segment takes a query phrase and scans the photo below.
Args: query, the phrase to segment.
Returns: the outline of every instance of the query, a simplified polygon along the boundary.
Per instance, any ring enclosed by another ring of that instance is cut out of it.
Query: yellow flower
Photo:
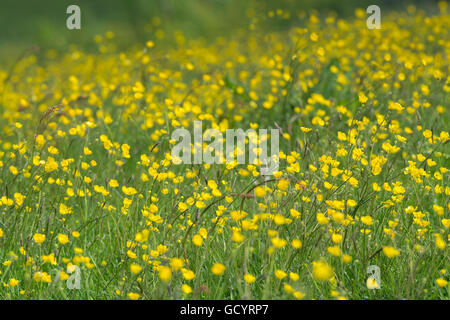
[[[278,269],[274,272],[274,273],[277,279],[278,278],[280,280],[284,279],[287,275],[287,273],[282,270]]]
[[[44,262],[48,262],[52,264],[52,265],[56,265],[57,263],[54,253],[52,253],[48,255],[44,255],[43,254],[42,259]]]
[[[131,264],[130,266],[130,270],[134,275],[138,274],[142,271],[142,267],[140,265],[136,264]]]
[[[347,200],[347,205],[350,207],[355,207],[357,204],[357,202],[351,199]]]
[[[364,103],[366,103],[368,101],[368,97],[362,92],[361,91],[358,95],[359,102]]]
[[[275,248],[279,249],[283,247],[287,244],[287,241],[283,239],[276,237],[275,237],[271,239],[272,244]]]
[[[311,131],[313,129],[301,126],[300,128],[302,132],[306,133]]]
[[[289,180],[285,179],[280,179],[277,185],[278,189],[283,190],[281,191],[285,191],[289,186]]]
[[[130,300],[138,300],[140,296],[140,294],[138,293],[137,293],[132,292],[128,293],[128,296]]]
[[[283,286],[285,291],[288,293],[292,294],[295,291],[292,286],[287,283],[286,282]]]
[[[256,187],[254,191],[255,191],[256,198],[257,197],[264,197],[266,195],[266,191],[264,187],[263,187],[260,186]]]
[[[312,271],[314,279],[321,281],[326,281],[330,279],[332,277],[333,273],[333,269],[330,265],[323,261],[314,261],[313,264],[313,271]]]
[[[339,256],[341,255],[341,251],[339,247],[339,246],[335,245],[337,246],[328,247],[327,250],[331,255],[335,256]]]
[[[137,256],[133,251],[129,250],[127,252],[127,256],[131,259],[136,259],[137,257]]]
[[[17,168],[16,167],[11,165],[9,168],[10,172],[14,175],[17,175],[19,172]]]
[[[128,196],[131,196],[137,193],[137,190],[135,188],[131,187],[122,186],[122,192]]]
[[[195,234],[192,239],[192,242],[197,246],[201,246],[203,243],[203,239],[201,235],[197,234]]]
[[[352,261],[352,257],[350,255],[346,254],[345,253],[342,257],[342,261],[345,263],[350,263]]]
[[[276,214],[273,218],[274,221],[276,225],[282,225],[286,223],[287,223],[287,221],[285,217],[284,216],[280,214]]]
[[[201,235],[203,239],[206,239],[207,237],[207,230],[204,228],[200,228],[199,230],[199,234]]]
[[[59,273],[59,279],[62,281],[64,281],[68,279],[69,277],[69,276],[66,272],[62,271]]]
[[[69,207],[62,203],[61,203],[59,207],[59,211],[61,215],[71,214],[72,212],[72,208]]]
[[[294,247],[296,249],[300,249],[302,247],[302,243],[301,240],[295,239],[294,240],[293,239],[291,243],[292,247]]]
[[[180,212],[184,212],[185,211],[188,209],[188,205],[186,203],[182,202],[181,201],[178,205],[178,209]]]
[[[199,209],[205,208],[206,206],[206,204],[202,201],[198,200],[200,201],[196,201],[195,204],[195,206]]]
[[[290,212],[291,216],[294,218],[296,218],[300,216],[300,212],[292,208],[291,207]]]
[[[33,238],[34,242],[40,244],[44,242],[46,238],[47,237],[43,234],[37,233],[35,234],[34,234]]]
[[[171,280],[172,276],[172,272],[170,268],[166,266],[160,266],[158,272],[160,273],[158,274],[160,279],[165,282],[169,282]]]
[[[295,291],[293,294],[296,299],[299,300],[303,299],[306,295],[305,293],[299,291]]]
[[[64,245],[69,242],[69,239],[67,235],[63,234],[58,234],[57,238],[59,243],[62,243],[60,244]]]
[[[130,153],[129,155],[130,147],[128,144],[123,144],[121,147],[123,157],[126,158],[130,158]]]
[[[189,294],[192,293],[192,289],[189,285],[185,284],[183,284],[181,288],[182,288],[182,290],[185,294]]]
[[[91,155],[92,153],[92,152],[88,147],[84,147],[83,149],[83,153],[86,155]]]
[[[219,263],[216,263],[212,266],[211,271],[214,275],[222,275],[224,272],[226,268],[223,264]]]
[[[342,242],[343,237],[342,236],[341,234],[337,233],[333,233],[332,236],[332,241],[337,244],[341,242]]]
[[[322,213],[317,213],[316,217],[317,221],[320,225],[325,225],[329,223],[329,219]]]
[[[292,281],[294,281],[294,282],[299,280],[299,275],[297,273],[291,272],[290,271],[289,276]]]
[[[446,228],[450,228],[450,219],[443,219],[441,220],[442,226],[443,224]],[[0,228],[0,237],[2,236],[2,232]]]
[[[437,233],[436,235],[435,233],[435,241],[436,247],[442,250],[444,250],[446,246],[446,244],[441,235]]]
[[[373,183],[372,185],[372,189],[375,191],[377,191],[377,192],[381,190],[381,188],[377,183]]]
[[[380,288],[380,284],[378,284],[374,278],[370,277],[369,277],[366,282],[366,285],[368,289],[375,289]]]
[[[51,283],[51,276],[45,272],[36,272],[33,276],[34,281],[39,282]]]
[[[119,184],[117,180],[113,179],[112,178],[109,182],[109,186],[113,188],[115,188],[119,186]]]
[[[232,238],[233,241],[239,243],[243,241],[244,241],[245,237],[241,232],[237,231],[233,231]]]
[[[194,279],[195,277],[195,273],[191,270],[183,268],[182,267],[182,272],[183,278],[189,281],[190,280]]]
[[[255,282],[256,281],[256,277],[251,274],[248,273],[244,275],[244,279],[247,283],[251,284]]]
[[[11,278],[8,283],[10,285],[8,286],[14,287],[18,285],[19,284],[19,280],[15,279],[16,278]]]
[[[233,220],[238,221],[246,217],[247,215],[247,213],[243,211],[239,210],[239,211],[234,210],[230,212],[230,215]]]
[[[45,144],[45,139],[43,135],[40,134],[36,136],[35,140],[39,148],[42,148]]]
[[[176,271],[181,270],[183,266],[184,263],[182,259],[176,258],[172,258],[170,262],[170,264],[173,270]]]
[[[438,278],[437,280],[436,278],[436,284],[440,287],[444,287],[448,284],[448,280],[447,282],[446,280],[442,278]]]
[[[373,218],[370,216],[362,216],[361,218],[361,222],[366,225],[372,225],[373,223]]]
[[[382,249],[384,254],[389,258],[393,258],[399,255],[400,253],[400,251],[390,246],[383,246],[383,248]]]

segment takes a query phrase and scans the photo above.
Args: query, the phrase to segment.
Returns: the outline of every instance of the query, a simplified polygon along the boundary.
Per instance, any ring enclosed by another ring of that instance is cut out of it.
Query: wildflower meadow
[[[120,30],[106,29],[92,35],[87,45],[72,43],[61,49],[32,44],[0,61],[0,69],[0,299],[374,299],[450,299],[450,265],[449,106],[450,7],[442,1],[425,8],[413,5],[381,11],[380,27],[369,28],[367,7],[355,7],[344,18],[331,11],[303,10],[246,10],[245,26],[216,37],[187,36],[182,30],[164,31],[161,18],[152,18],[143,39],[123,48],[118,41]],[[66,32],[87,31],[81,6],[81,29]],[[63,10],[62,29],[69,15]]]

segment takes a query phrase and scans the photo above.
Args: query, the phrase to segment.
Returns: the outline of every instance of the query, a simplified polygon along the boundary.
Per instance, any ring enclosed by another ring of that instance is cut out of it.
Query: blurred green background
[[[293,19],[275,21],[265,27],[270,28],[285,28],[294,23],[299,11],[317,10],[320,14],[332,11],[342,17],[353,15],[356,8],[365,8],[371,4],[379,5],[383,15],[383,10],[398,10],[405,11],[408,4],[414,4],[425,9],[434,5],[438,1],[432,0],[425,1],[409,0],[350,0],[344,1],[326,0],[120,0],[0,0],[0,58],[16,54],[33,45],[43,48],[54,48],[58,50],[66,50],[71,43],[87,48],[92,44],[93,36],[111,30],[116,34],[116,41],[121,48],[154,38],[158,30],[164,30],[165,38],[170,38],[176,30],[182,31],[188,38],[226,36],[240,28],[248,28],[250,22],[249,15],[253,12],[267,12],[271,10],[282,9],[290,14]],[[81,30],[67,30],[66,25],[66,9],[71,3],[81,7]]]

